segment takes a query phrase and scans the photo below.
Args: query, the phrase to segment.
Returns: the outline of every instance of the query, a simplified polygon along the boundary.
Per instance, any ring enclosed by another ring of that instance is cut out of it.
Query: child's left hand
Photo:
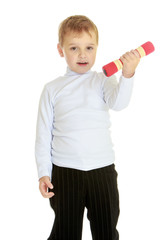
[[[135,70],[137,66],[138,65],[140,60],[140,56],[138,52],[135,50],[131,50],[130,52],[126,52],[125,54],[120,57],[121,61],[123,62],[122,75],[127,78],[129,78],[133,76],[135,72]]]

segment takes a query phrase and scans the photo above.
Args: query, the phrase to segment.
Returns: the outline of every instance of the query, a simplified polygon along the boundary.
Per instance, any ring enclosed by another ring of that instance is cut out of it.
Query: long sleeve
[[[106,79],[103,86],[104,99],[106,103],[107,103],[109,108],[114,110],[119,111],[127,107],[130,101],[132,93],[134,77],[130,78],[126,78],[122,76],[120,77],[119,84],[117,81],[115,75],[111,77]]]
[[[46,84],[41,95],[39,106],[38,115],[36,137],[36,160],[39,178],[46,176],[51,177],[52,168],[53,164],[57,166],[76,169],[86,171],[110,165],[115,161],[114,149],[110,135],[110,128],[111,124],[110,120],[109,109],[120,110],[126,107],[130,100],[133,83],[133,78],[127,79],[122,76],[118,82],[115,75],[108,78],[101,71],[100,73],[89,71],[84,74],[79,74],[68,69],[65,75],[61,76]]]
[[[36,132],[35,153],[39,179],[44,176],[48,176],[51,178],[52,165],[51,156],[51,147],[52,135],[53,115],[53,109],[49,93],[46,87],[45,86],[41,95],[38,112],[38,116],[37,123]]]

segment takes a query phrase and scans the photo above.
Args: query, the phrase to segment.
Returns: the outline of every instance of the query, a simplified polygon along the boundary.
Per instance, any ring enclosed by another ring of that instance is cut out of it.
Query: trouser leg
[[[119,195],[117,185],[117,173],[114,168],[114,164],[107,167],[94,170],[88,172],[87,177],[87,186],[88,192],[86,200],[86,204],[88,211],[88,218],[90,222],[91,229],[93,240],[119,240],[119,235],[116,227],[119,215]]]
[[[84,208],[84,185],[82,171],[54,166],[53,167],[52,178],[52,182],[54,186],[54,190],[55,196],[50,199],[50,203],[55,213],[55,220],[53,226],[52,231],[48,240],[81,240],[82,231],[82,227]]]

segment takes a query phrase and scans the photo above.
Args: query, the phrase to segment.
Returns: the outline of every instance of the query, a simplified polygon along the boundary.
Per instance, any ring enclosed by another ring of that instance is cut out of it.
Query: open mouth
[[[85,66],[89,63],[87,62],[78,62],[76,63],[80,66]]]

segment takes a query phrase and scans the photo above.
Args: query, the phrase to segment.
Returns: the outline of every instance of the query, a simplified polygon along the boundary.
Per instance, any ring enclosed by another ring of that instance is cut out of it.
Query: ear
[[[59,43],[58,42],[57,47],[58,51],[61,57],[64,57],[64,54],[62,49]]]

